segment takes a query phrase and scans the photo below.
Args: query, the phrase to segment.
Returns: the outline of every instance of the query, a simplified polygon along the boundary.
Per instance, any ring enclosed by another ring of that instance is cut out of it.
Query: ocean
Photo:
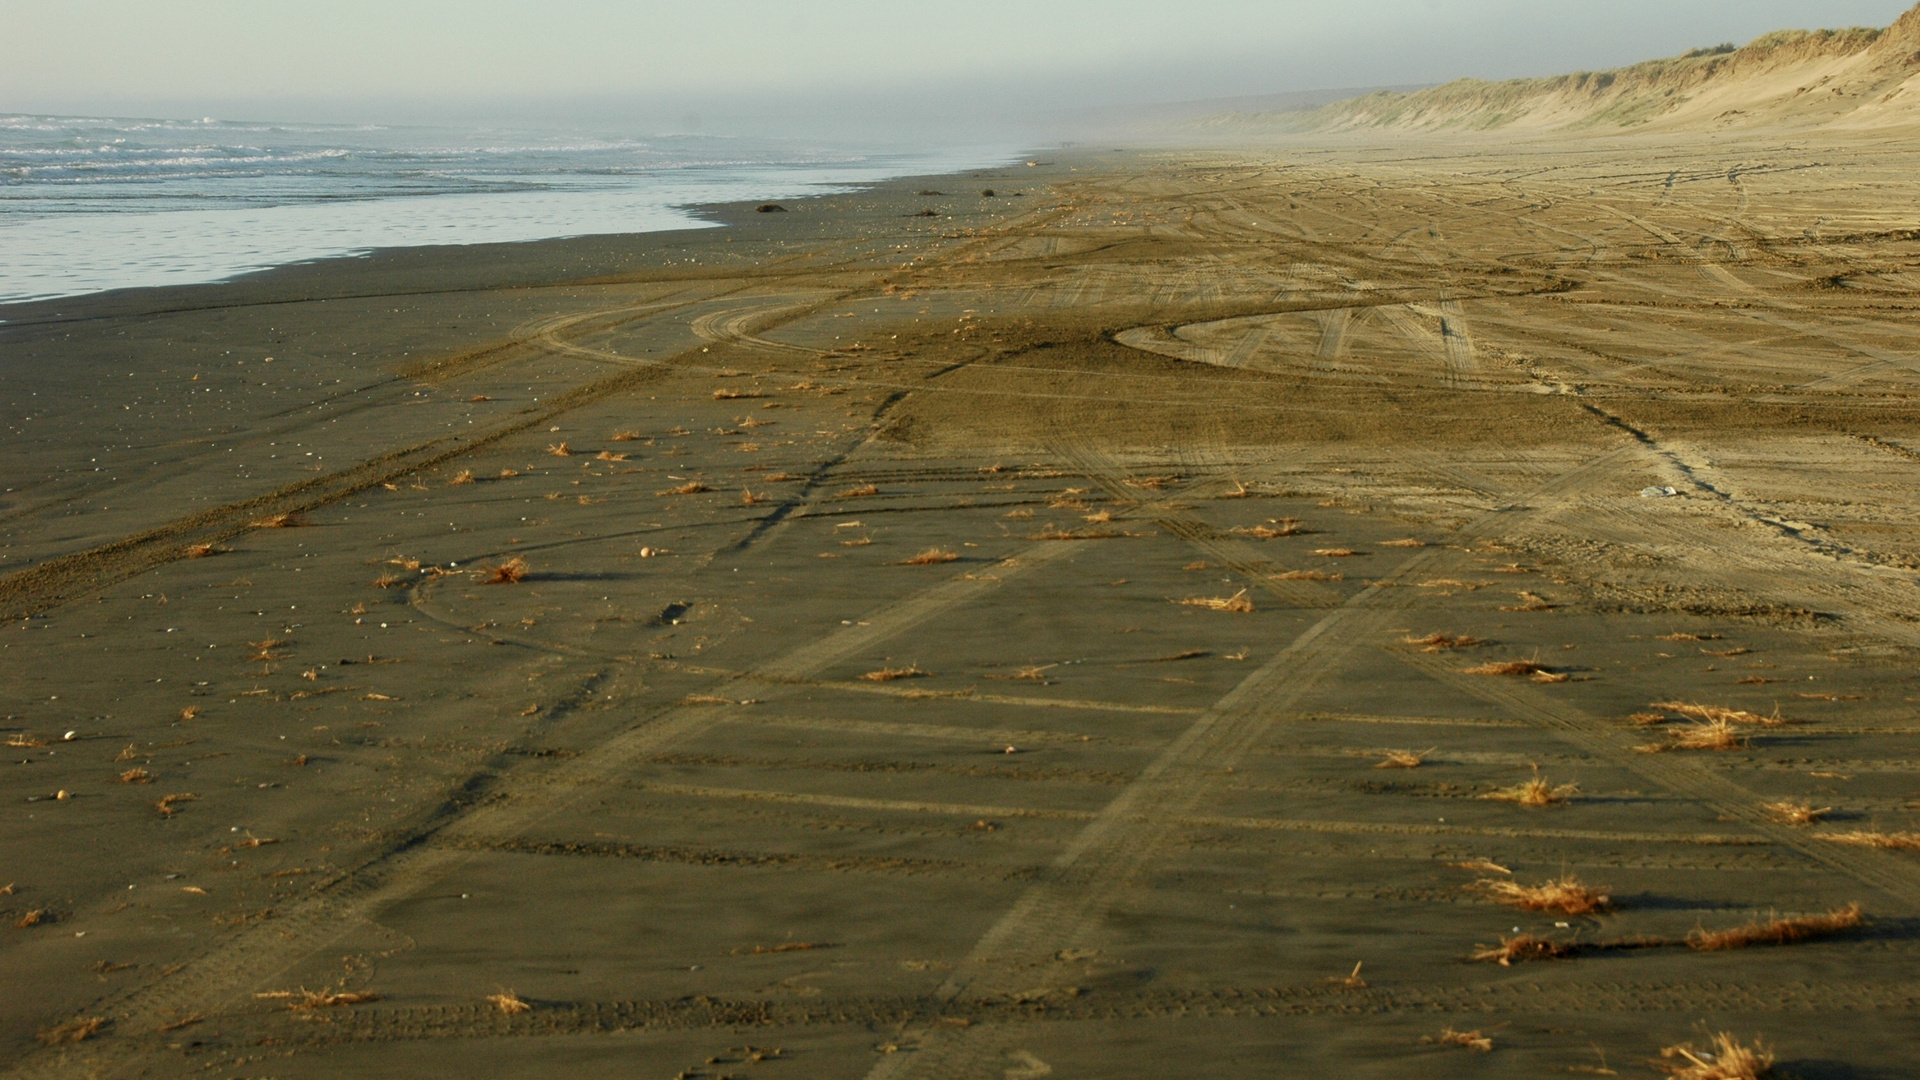
[[[498,129],[0,115],[0,304],[126,288],[218,281],[271,267],[398,246],[487,243],[707,226],[686,207],[712,202],[780,199],[832,192],[883,179],[997,165],[1016,159],[1014,148],[978,146],[875,150],[776,140],[682,135],[660,137]]]

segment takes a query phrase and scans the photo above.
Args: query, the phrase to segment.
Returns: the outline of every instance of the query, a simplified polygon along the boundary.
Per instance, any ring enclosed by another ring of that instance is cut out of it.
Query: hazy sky
[[[904,117],[974,111],[1007,113],[1340,87],[1435,82],[1466,75],[1494,78],[1613,66],[1789,27],[1886,25],[1910,5],[1909,0],[943,0],[458,0],[0,0],[0,111],[352,120],[557,119],[572,115],[698,123],[722,129],[751,117],[875,113]]]

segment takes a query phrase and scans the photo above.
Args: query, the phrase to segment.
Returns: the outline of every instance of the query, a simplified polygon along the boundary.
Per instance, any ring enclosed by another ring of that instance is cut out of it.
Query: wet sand
[[[0,308],[0,615],[0,887],[0,1076],[888,1077],[1646,1075],[1661,1049],[1719,1030],[1766,1039],[1801,1077],[1910,1075],[1920,855],[1883,845],[1913,836],[1920,548],[1915,155],[1902,142],[1830,137],[1767,143],[1309,146],[1230,154],[1062,153],[1039,165],[717,213],[728,229],[476,248],[394,251],[201,286]],[[1865,925],[1791,944],[1702,951],[1688,936],[1858,905]],[[1503,905],[1496,887],[1572,876],[1609,899],[1583,914]],[[1566,947],[1563,959],[1471,960],[1522,934]],[[1490,1036],[1491,1052],[1445,1044],[1446,1030]],[[1551,802],[1513,801],[1539,779]]]

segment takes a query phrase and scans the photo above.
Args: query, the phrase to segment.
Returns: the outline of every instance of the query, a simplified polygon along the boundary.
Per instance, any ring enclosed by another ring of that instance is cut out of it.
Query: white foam
[[[893,176],[943,172],[1012,160],[1004,147],[871,156],[844,150],[736,140],[668,140],[197,122],[0,116],[0,303],[71,296],[111,289],[210,282],[281,265],[402,246],[492,243],[707,226],[684,208],[694,204],[801,197]]]

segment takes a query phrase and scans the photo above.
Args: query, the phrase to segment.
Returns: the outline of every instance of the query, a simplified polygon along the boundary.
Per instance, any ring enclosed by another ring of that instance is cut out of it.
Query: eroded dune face
[[[1920,123],[1920,10],[1917,6],[1885,30],[1865,29],[1772,32],[1740,48],[1706,49],[1614,70],[1498,82],[1464,79],[1412,93],[1381,92],[1305,112],[1277,115],[1232,114],[1211,118],[1203,124],[1214,132],[1335,132],[1377,129],[1597,133],[1644,128],[1657,131],[1738,129],[1759,126],[1867,128]]]

